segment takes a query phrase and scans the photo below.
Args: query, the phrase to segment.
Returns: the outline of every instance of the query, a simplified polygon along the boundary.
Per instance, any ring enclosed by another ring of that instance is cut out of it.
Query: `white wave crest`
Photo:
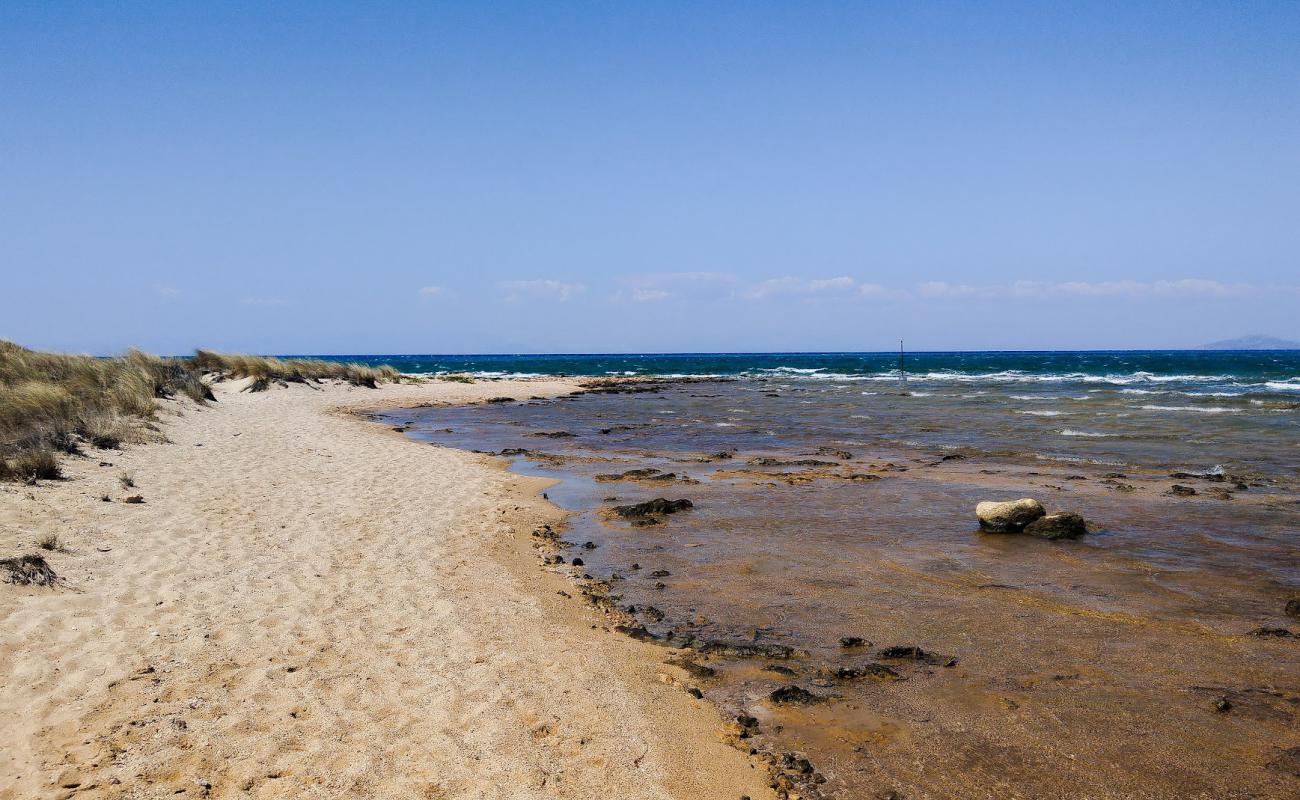
[[[1152,405],[1144,405],[1139,407],[1141,410],[1156,411],[1189,412],[1214,414],[1225,413],[1234,413],[1236,409],[1218,406],[1174,406]]]

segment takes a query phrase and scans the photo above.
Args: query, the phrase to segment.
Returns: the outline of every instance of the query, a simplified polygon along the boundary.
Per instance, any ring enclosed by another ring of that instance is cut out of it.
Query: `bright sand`
[[[563,578],[537,569],[527,534],[561,515],[538,495],[545,482],[507,473],[497,459],[416,442],[340,410],[561,394],[575,386],[559,381],[310,388],[299,385],[250,395],[222,383],[213,406],[164,403],[162,432],[171,441],[67,459],[67,480],[35,486],[0,484],[0,556],[38,553],[37,538],[53,532],[67,551],[43,553],[67,583],[60,589],[0,585],[0,797],[414,797],[717,798],[768,797],[765,774],[720,740],[717,711],[662,678],[683,674],[662,664],[663,649],[604,632],[592,612],[558,593],[570,587]],[[122,489],[121,473],[131,473],[136,487]],[[137,493],[144,504],[120,502]]]

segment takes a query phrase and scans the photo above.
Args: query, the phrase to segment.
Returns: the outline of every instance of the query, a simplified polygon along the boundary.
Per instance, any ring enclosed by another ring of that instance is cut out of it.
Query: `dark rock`
[[[1266,626],[1259,627],[1249,631],[1248,635],[1264,638],[1291,638],[1295,636],[1289,629],[1281,627],[1271,627]]]
[[[567,431],[551,431],[549,432],[537,432],[530,434],[530,436],[548,438],[572,438],[576,435]]]
[[[842,667],[835,671],[834,677],[841,680],[853,680],[865,678],[887,681],[903,680],[901,676],[891,668],[882,664],[873,663],[860,667]]]
[[[671,572],[666,570],[656,570],[650,573],[650,577],[655,578],[659,578],[671,576]]]
[[[942,660],[939,656],[928,652],[917,646],[893,646],[882,649],[879,653],[879,657],[889,659],[909,660],[929,664],[937,664]]]
[[[639,641],[655,641],[655,637],[645,628],[639,625],[615,625],[614,631],[628,636]]]
[[[693,508],[693,504],[689,499],[668,500],[664,498],[657,498],[652,500],[640,503],[613,507],[614,512],[620,516],[626,518],[675,513],[685,509]]]
[[[1232,707],[1232,703],[1225,697],[1219,697],[1214,702],[1214,710],[1221,713],[1229,711]]]
[[[654,622],[661,622],[665,617],[665,613],[653,606],[644,605],[642,606],[630,606],[629,612],[635,614],[639,614],[649,619]]]
[[[812,704],[820,701],[824,698],[796,685],[788,685],[777,689],[769,694],[769,699],[773,702],[779,704],[793,703],[798,704]]]
[[[660,472],[660,470],[652,468],[639,468],[625,471],[619,474],[598,474],[594,476],[595,480],[601,482],[609,482],[647,478]]]
[[[1285,614],[1292,617],[1300,618],[1300,597],[1289,600],[1286,604],[1284,610]]]
[[[582,546],[582,548],[587,550],[596,549],[597,545],[591,541],[586,541]]]
[[[840,638],[839,643],[841,647],[846,648],[860,647],[869,644],[866,640],[861,637],[855,636],[846,636]]]
[[[500,403],[515,402],[515,398],[509,397],[499,396],[501,397],[493,397],[486,400],[487,403]]]
[[[1170,488],[1169,493],[1176,496],[1193,496],[1197,494],[1197,490],[1193,487],[1176,484]]]
[[[583,566],[584,562],[581,558],[575,557],[571,562],[573,566]]]
[[[692,645],[698,652],[730,658],[742,658],[789,659],[795,655],[793,648],[779,644],[732,642],[720,640],[707,640],[702,642],[696,642]]]
[[[699,663],[687,657],[682,656],[670,659],[664,662],[670,665],[679,667],[695,678],[710,678],[716,676],[716,669]]]
[[[687,689],[687,693],[693,697],[697,699],[703,699],[703,694],[701,690],[695,687],[691,687]]]
[[[140,495],[127,496],[129,497],[124,498],[123,502],[129,504],[142,504],[145,502],[143,497]]]
[[[664,519],[656,517],[647,517],[645,518],[632,519],[630,523],[632,527],[650,527],[664,525]]]
[[[844,460],[850,460],[853,458],[853,454],[849,451],[828,447],[820,447],[817,451],[818,454],[832,456]]]
[[[755,466],[775,467],[796,466],[835,466],[834,462],[815,459],[807,459],[785,460],[776,458],[764,457],[758,457],[749,460],[748,464]]]
[[[1043,516],[1025,526],[1024,533],[1046,539],[1072,539],[1084,535],[1087,531],[1085,520],[1080,514],[1068,512]]]
[[[783,665],[773,664],[769,664],[762,667],[762,671],[789,676],[793,676],[797,673],[792,669]]]

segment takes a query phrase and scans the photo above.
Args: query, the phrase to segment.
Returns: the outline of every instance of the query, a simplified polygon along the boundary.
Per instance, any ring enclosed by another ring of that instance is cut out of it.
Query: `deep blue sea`
[[[1300,393],[1300,351],[1209,351],[1155,350],[1149,351],[989,352],[922,352],[905,354],[903,365],[910,381],[936,383],[1082,383],[1141,386],[1145,384],[1179,384],[1208,391],[1238,392],[1257,390]],[[770,353],[486,355],[351,355],[326,357],[375,365],[386,364],[408,373],[472,373],[483,377],[552,375],[741,376],[786,375],[832,380],[897,381],[899,377],[899,353]]]

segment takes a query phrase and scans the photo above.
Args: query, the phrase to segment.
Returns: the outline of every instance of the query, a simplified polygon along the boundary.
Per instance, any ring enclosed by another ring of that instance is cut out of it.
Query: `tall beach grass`
[[[268,387],[271,382],[306,382],[336,380],[373,388],[378,382],[396,380],[400,376],[395,369],[310,359],[282,359],[198,351],[193,358],[160,358],[134,349],[119,357],[108,358],[34,351],[0,339],[0,480],[36,480],[58,478],[60,455],[80,452],[84,447],[111,448],[156,436],[154,423],[160,398],[183,397],[201,404],[214,398],[204,378],[251,377],[250,391]]]

